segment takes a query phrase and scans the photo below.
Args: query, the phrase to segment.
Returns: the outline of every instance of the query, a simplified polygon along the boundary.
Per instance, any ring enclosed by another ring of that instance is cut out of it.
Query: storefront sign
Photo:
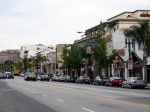
[[[133,60],[128,60],[128,69],[133,69]]]

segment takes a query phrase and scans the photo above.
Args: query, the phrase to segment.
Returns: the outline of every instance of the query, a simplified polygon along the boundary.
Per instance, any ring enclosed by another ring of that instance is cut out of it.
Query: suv
[[[26,81],[31,80],[37,81],[36,80],[36,74],[33,72],[29,72],[25,74],[24,80],[28,80]]]

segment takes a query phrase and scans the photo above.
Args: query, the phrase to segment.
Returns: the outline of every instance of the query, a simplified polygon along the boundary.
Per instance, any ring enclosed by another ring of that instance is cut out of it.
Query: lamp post
[[[134,40],[132,39],[125,39],[125,41],[126,49],[128,47],[129,58],[127,62],[129,73],[129,75],[127,76],[131,77],[133,66],[133,61],[131,51],[131,44],[133,49],[134,47]]]

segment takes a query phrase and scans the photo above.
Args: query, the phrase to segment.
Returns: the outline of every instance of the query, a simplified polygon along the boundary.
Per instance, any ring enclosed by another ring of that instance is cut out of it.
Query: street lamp
[[[133,61],[131,51],[131,44],[133,49],[134,47],[134,40],[132,39],[125,39],[125,44],[127,49],[128,46],[129,58],[127,62],[128,65],[129,75],[127,76],[131,77],[131,75],[133,67]]]

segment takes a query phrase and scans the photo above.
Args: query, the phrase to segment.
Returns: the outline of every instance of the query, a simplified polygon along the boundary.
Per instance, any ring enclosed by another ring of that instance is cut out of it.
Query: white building
[[[125,40],[126,38],[123,33],[123,28],[128,28],[133,25],[138,25],[138,20],[147,19],[149,19],[150,15],[150,10],[137,10],[133,12],[124,12],[120,14],[108,19],[107,21],[111,29],[109,33],[108,33],[106,37],[110,39],[109,43],[108,43],[107,47],[109,46],[108,52],[112,51],[109,49],[115,49],[119,51],[120,52],[120,56],[123,60],[122,63],[123,66],[118,66],[120,67],[114,66],[115,64],[115,62],[112,66],[112,72],[115,76],[116,75],[122,76],[126,78],[129,76],[129,72],[127,68],[127,63],[123,63],[123,62],[127,62],[127,61],[129,58],[129,52],[128,45],[126,48]],[[135,47],[132,48],[132,44],[131,46],[131,50],[132,54],[131,54],[134,59],[133,60],[133,64],[132,75],[137,76],[139,76],[143,78],[144,80],[144,70],[142,64],[143,55],[143,51],[140,46],[136,44],[138,43],[135,43]],[[149,58],[148,56],[147,70],[148,76],[147,74],[148,82],[150,82],[150,54],[148,54]]]
[[[55,50],[55,46],[49,45],[51,46],[47,46],[40,44],[36,45],[25,45],[21,46],[20,51],[20,58],[24,58],[25,53],[27,50],[28,54],[28,57],[34,56],[37,54],[35,53],[40,53],[44,55],[45,56],[47,55],[45,54],[51,51],[49,50]]]

